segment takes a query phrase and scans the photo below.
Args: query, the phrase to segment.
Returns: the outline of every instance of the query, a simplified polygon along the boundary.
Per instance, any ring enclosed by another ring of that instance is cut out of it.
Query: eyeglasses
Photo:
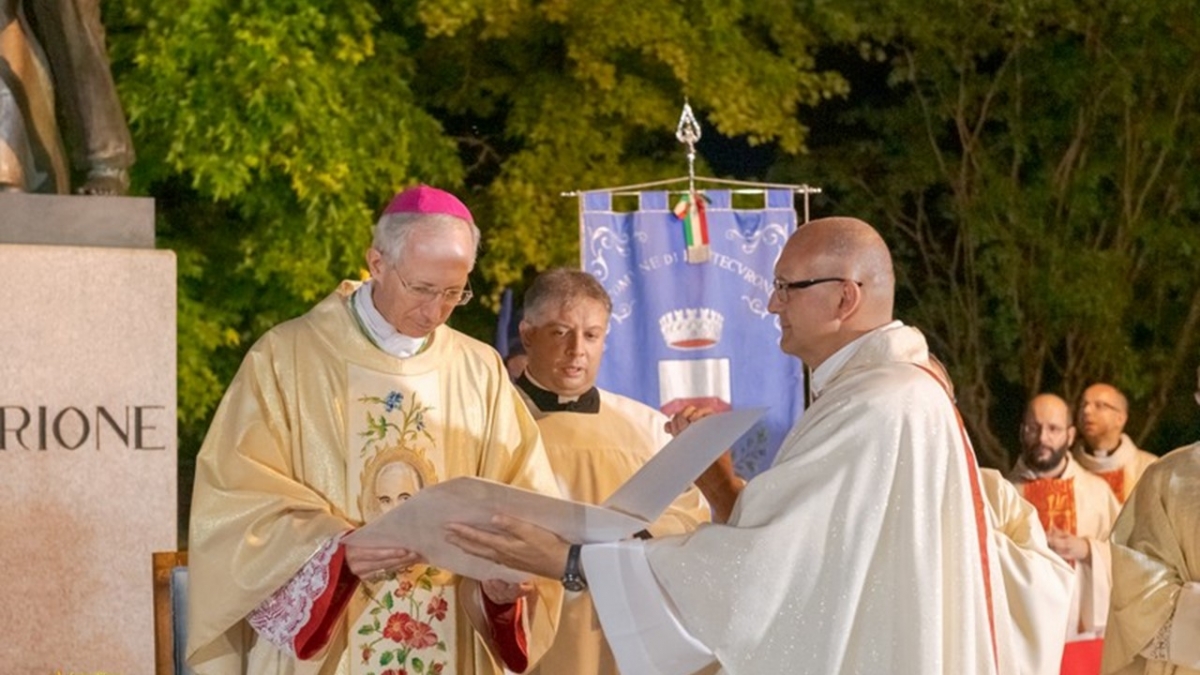
[[[779,279],[774,280],[773,285],[775,293],[778,294],[780,300],[786,303],[788,300],[788,290],[802,290],[820,284],[835,282],[851,282],[862,288],[862,282],[844,278],[832,277],[824,277],[790,282]]]
[[[422,303],[437,301],[444,305],[462,306],[468,303],[473,296],[473,291],[470,286],[469,279],[463,288],[457,288],[441,289],[427,285],[410,283],[399,275],[399,273],[392,268],[397,278],[405,290],[419,298]]]
[[[1090,406],[1108,412],[1120,412],[1120,408],[1116,405],[1107,401],[1099,400],[1086,400],[1082,403],[1081,408],[1086,409]]]

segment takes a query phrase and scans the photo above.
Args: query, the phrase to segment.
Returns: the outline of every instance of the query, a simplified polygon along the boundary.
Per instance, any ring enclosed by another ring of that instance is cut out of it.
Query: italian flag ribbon
[[[706,206],[710,200],[702,194],[692,191],[678,202],[673,209],[674,215],[682,221],[686,245],[686,258],[689,263],[696,264],[706,262],[709,258],[709,249],[710,243],[706,213]]]

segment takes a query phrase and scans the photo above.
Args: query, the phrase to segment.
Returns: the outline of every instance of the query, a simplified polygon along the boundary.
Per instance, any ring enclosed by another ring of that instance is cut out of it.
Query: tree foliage
[[[105,6],[114,70],[138,149],[134,192],[157,198],[159,244],[177,251],[179,262],[179,391],[183,454],[194,452],[216,402],[250,342],[269,326],[305,310],[342,278],[359,276],[373,216],[396,189],[421,180],[461,191],[486,235],[475,286],[487,302],[528,270],[578,261],[576,204],[560,192],[662,179],[684,174],[684,154],[673,136],[682,101],[691,101],[707,133],[771,148],[779,159],[771,177],[826,185],[828,209],[862,216],[881,227],[897,254],[903,318],[926,329],[959,385],[959,399],[986,462],[1006,465],[1006,432],[1028,395],[1049,388],[1073,398],[1090,380],[1111,380],[1132,395],[1142,438],[1182,419],[1172,406],[1191,379],[1200,311],[1197,150],[1200,146],[1200,17],[1166,0],[1121,5],[1088,1],[867,0],[589,0],[201,0],[183,4],[130,0]],[[457,311],[454,321],[487,321],[486,310]]]
[[[577,204],[560,194],[568,191],[657,180],[686,174],[685,155],[673,136],[684,99],[704,115],[710,133],[744,137],[750,144],[775,143],[785,153],[801,152],[807,131],[798,118],[799,110],[845,91],[844,80],[834,72],[817,72],[813,59],[816,45],[795,2],[771,0],[645,0],[637,3],[620,0],[515,0],[511,2],[421,0],[417,10],[430,38],[417,55],[422,72],[434,74],[418,83],[423,100],[452,117],[470,121],[459,137],[474,159],[484,161],[475,171],[486,176],[488,251],[482,262],[486,276],[500,286],[519,281],[524,268],[578,263]]]
[[[1194,224],[1200,213],[1200,19],[1192,9],[1168,1],[1132,4],[1027,0],[1013,3],[932,1],[922,5],[897,0],[880,3],[844,3],[829,17],[831,43],[859,55],[857,84],[876,82],[887,90],[856,96],[810,159],[783,171],[820,171],[829,176],[840,210],[861,215],[881,226],[897,252],[905,318],[931,333],[931,347],[949,362],[961,404],[986,463],[1007,467],[1006,439],[1029,395],[1056,390],[1072,401],[1092,381],[1111,381],[1134,400],[1135,436],[1147,439],[1173,402],[1190,399],[1200,317],[1199,231]]]
[[[481,270],[485,300],[532,268],[578,260],[575,203],[558,195],[565,190],[678,175],[686,164],[672,131],[686,97],[718,132],[799,152],[807,133],[796,112],[844,89],[840,75],[815,72],[813,43],[792,3],[780,0],[510,1],[374,0],[203,0],[182,4],[129,0],[105,8],[115,72],[138,150],[134,191],[157,197],[159,244],[179,253],[179,401],[184,456],[195,451],[213,409],[247,346],[267,327],[302,312],[340,279],[359,275],[373,217],[395,189],[420,181],[463,191],[485,233]]]
[[[402,34],[379,30],[379,16],[370,2],[352,0],[255,3],[211,0],[180,5],[139,0],[121,4],[106,16],[120,91],[139,151],[134,189],[157,197],[160,245],[174,249],[179,257],[179,410],[185,440],[195,443],[243,351],[264,328],[300,312],[330,290],[336,279],[358,275],[373,215],[395,188],[418,179],[440,184],[457,185],[463,174],[453,142],[444,136],[440,123],[413,100],[410,83],[414,64]]]

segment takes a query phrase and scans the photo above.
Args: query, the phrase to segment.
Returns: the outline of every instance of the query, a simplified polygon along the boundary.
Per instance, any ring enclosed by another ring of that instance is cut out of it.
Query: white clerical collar
[[[863,334],[845,345],[822,363],[812,374],[810,384],[810,390],[814,399],[818,396],[832,377],[851,359],[861,346],[865,338],[876,332],[896,328],[904,325],[898,320],[893,320],[892,322]]]
[[[554,393],[557,395],[557,393],[537,380],[527,368],[523,373],[530,382],[542,390]],[[580,396],[568,396],[558,395],[558,403],[566,403],[579,400]]]
[[[370,279],[361,285],[353,295],[354,307],[371,340],[383,351],[399,358],[407,358],[419,352],[425,344],[427,338],[413,338],[398,332],[383,316],[374,305]]]

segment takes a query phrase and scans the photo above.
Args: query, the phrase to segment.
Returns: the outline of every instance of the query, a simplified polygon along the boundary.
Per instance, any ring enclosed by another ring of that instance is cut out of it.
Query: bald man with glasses
[[[1027,406],[1020,430],[1022,451],[1009,477],[1024,499],[1035,507],[1051,548],[1072,566],[1074,580],[1069,614],[1067,618],[1060,672],[1066,674],[1098,673],[1112,583],[1111,558],[1108,538],[1120,508],[1107,483],[1081,466],[1068,451],[1077,431],[1071,423],[1071,412],[1065,400],[1053,394],[1043,393],[1032,398]]]
[[[479,232],[467,207],[450,193],[420,185],[396,196],[378,221],[366,260],[372,277],[364,283],[346,281],[307,314],[271,329],[252,347],[220,405],[198,458],[190,530],[190,606],[188,660],[198,673],[355,673],[408,672],[472,675],[525,671],[551,645],[563,594],[557,582],[509,584],[496,580],[477,582],[425,565],[419,554],[402,548],[369,548],[342,543],[343,536],[422,487],[460,476],[477,476],[557,496],[559,492],[536,425],[508,377],[499,355],[490,347],[444,325],[454,310],[472,298],[468,277],[475,263]]]
[[[622,673],[775,673],[829,675],[860,673],[998,673],[997,656],[1008,646],[997,643],[991,597],[997,565],[974,459],[947,391],[929,370],[925,337],[893,318],[894,275],[888,246],[870,224],[851,218],[828,218],[801,226],[786,244],[775,267],[776,283],[768,308],[779,319],[781,349],[813,367],[814,402],[786,438],[772,467],[739,489],[728,523],[703,525],[693,533],[650,540],[579,546],[522,521],[497,517],[494,532],[453,524],[447,537],[465,550],[538,575],[586,583]]]
[[[1079,438],[1072,451],[1075,459],[1085,468],[1107,480],[1118,503],[1123,504],[1148,466],[1159,458],[1155,455],[1140,449],[1124,431],[1128,418],[1128,401],[1124,394],[1115,387],[1106,383],[1096,383],[1086,388],[1080,397],[1077,408]]]

